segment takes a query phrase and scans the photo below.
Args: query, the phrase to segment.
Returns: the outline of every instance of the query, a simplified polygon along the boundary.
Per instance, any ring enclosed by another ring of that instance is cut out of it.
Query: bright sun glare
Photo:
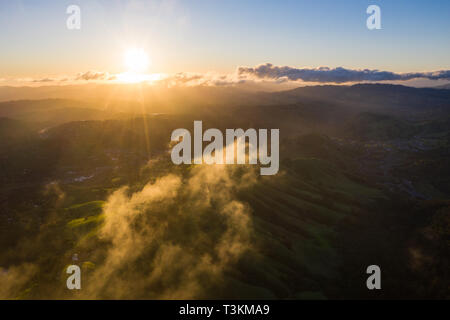
[[[145,51],[141,49],[129,49],[125,54],[125,65],[126,67],[128,72],[135,73],[142,73],[146,72],[149,66],[149,58]]]
[[[150,64],[149,57],[146,52],[142,49],[133,48],[126,51],[124,55],[124,63],[127,71],[118,75],[118,80],[123,82],[130,83],[135,83],[139,82],[155,80],[154,76],[146,74],[146,72]]]

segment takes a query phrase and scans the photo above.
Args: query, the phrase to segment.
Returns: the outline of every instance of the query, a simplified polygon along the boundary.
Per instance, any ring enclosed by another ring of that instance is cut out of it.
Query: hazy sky
[[[388,0],[339,0],[316,1],[304,0],[289,1],[203,0],[78,0],[0,0],[0,78],[52,76],[97,70],[115,73],[124,71],[123,56],[128,47],[144,48],[152,60],[150,72],[172,73],[179,72],[232,72],[239,66],[252,66],[269,62],[276,66],[315,67],[319,66],[378,69],[399,72],[428,71],[450,69],[450,1],[446,0]],[[382,30],[368,30],[366,26],[366,9],[371,3],[381,6],[382,20]],[[68,30],[66,26],[66,8],[73,3],[81,7],[81,30]]]

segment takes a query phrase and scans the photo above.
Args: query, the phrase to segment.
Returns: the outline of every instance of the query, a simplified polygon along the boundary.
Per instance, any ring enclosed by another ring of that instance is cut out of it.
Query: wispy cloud
[[[179,86],[230,86],[245,83],[247,79],[240,79],[234,74],[201,73],[189,73],[181,72],[171,75],[167,75],[160,80],[159,83],[170,87]]]
[[[239,66],[234,73],[222,74],[213,72],[199,73],[180,72],[173,74],[154,74],[132,75],[125,73],[113,74],[106,72],[92,70],[78,73],[74,76],[46,77],[36,79],[30,78],[14,79],[15,84],[25,82],[44,85],[51,84],[96,82],[107,83],[115,83],[144,82],[149,84],[169,87],[218,86],[236,86],[248,88],[268,90],[299,86],[303,83],[309,85],[324,83],[338,84],[364,82],[385,82],[400,83],[410,81],[423,81],[433,85],[439,80],[443,81],[450,80],[450,70],[444,70],[428,72],[418,72],[400,73],[370,69],[349,69],[341,67],[333,68],[324,66],[316,68],[299,68],[287,66],[276,66],[270,63],[266,63],[253,67]]]
[[[83,72],[78,74],[75,78],[74,80],[87,80],[85,81],[94,80],[111,80],[115,79],[115,77],[107,72],[93,71],[86,71],[88,72]]]
[[[336,83],[374,81],[405,81],[420,78],[432,80],[450,79],[450,70],[446,70],[431,72],[398,73],[387,71],[364,69],[349,69],[341,67],[335,68],[324,67],[312,68],[300,68],[285,66],[275,66],[269,62],[255,67],[239,67],[237,72],[240,77],[251,77],[259,79],[286,80],[296,81],[301,80],[305,82]]]
[[[0,299],[13,299],[20,298],[20,294],[23,289],[24,285],[28,283],[36,273],[38,271],[35,265],[27,263],[16,266],[11,266],[6,269],[0,268],[0,280],[2,285],[0,287]]]
[[[57,82],[61,82],[68,81],[68,78],[54,78],[47,77],[39,79],[34,79],[30,80],[31,82],[36,83],[46,83]]]
[[[185,177],[177,174],[164,175],[154,181],[150,181],[141,190],[131,193],[129,188],[122,188],[111,194],[104,208],[104,223],[99,230],[99,238],[104,244],[108,244],[103,261],[85,282],[83,297],[90,298],[138,298],[143,297],[172,299],[201,297],[219,283],[227,269],[253,248],[251,240],[252,224],[249,206],[237,199],[236,191],[253,185],[257,180],[255,172],[251,170],[241,176],[237,168],[216,165],[193,168],[189,176]],[[158,165],[158,161],[149,163],[148,169]],[[142,267],[136,267],[136,261],[141,263]]]

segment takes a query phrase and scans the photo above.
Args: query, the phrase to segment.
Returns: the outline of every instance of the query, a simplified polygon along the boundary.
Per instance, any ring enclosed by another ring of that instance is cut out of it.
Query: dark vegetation
[[[203,128],[280,128],[280,174],[271,178],[261,178],[251,187],[232,191],[236,198],[250,207],[252,226],[251,242],[254,247],[225,268],[220,283],[203,278],[204,289],[195,298],[297,298],[301,299],[352,298],[450,298],[449,260],[450,210],[450,90],[419,89],[387,85],[357,85],[352,87],[330,86],[302,88],[280,93],[243,93],[210,88],[193,88],[194,95],[175,93],[173,99],[146,105],[127,101],[122,109],[94,101],[51,100],[0,102],[0,272],[6,275],[12,267],[30,263],[39,270],[24,282],[11,287],[5,298],[77,298],[76,294],[65,290],[65,266],[72,263],[72,254],[78,253],[83,269],[88,273],[103,262],[108,245],[97,234],[104,221],[103,208],[110,195],[122,186],[130,186],[130,195],[158,177],[173,172],[188,177],[193,166],[173,167],[167,152],[171,133],[175,128],[192,128],[193,120],[203,120]],[[187,209],[184,202],[165,209],[157,221],[173,226],[174,230],[167,234],[169,243],[186,242],[201,233],[203,239],[193,242],[193,250],[206,250],[216,244],[225,224],[214,209],[201,213],[202,220],[172,221],[169,213]],[[369,291],[366,287],[366,266],[378,264],[382,271],[382,291]],[[155,298],[154,290],[164,291],[172,282],[159,282],[129,298]],[[149,248],[135,263],[132,271],[144,275],[143,271],[155,257]],[[173,277],[183,277],[183,270],[177,270]],[[156,162],[150,169],[145,167],[149,160]],[[110,297],[105,289],[102,297]]]

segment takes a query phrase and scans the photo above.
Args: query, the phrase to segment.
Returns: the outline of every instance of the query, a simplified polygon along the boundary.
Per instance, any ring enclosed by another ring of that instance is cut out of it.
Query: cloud
[[[253,228],[250,206],[239,199],[238,195],[257,183],[259,177],[257,169],[251,166],[205,165],[182,167],[167,166],[167,158],[154,159],[142,168],[142,183],[122,187],[113,192],[106,201],[99,217],[101,222],[93,229],[67,229],[68,238],[57,236],[63,229],[54,227],[60,224],[64,225],[77,216],[62,209],[65,196],[57,183],[49,183],[44,190],[53,212],[47,216],[37,235],[23,240],[14,249],[14,264],[5,263],[0,269],[0,298],[7,299],[21,298],[76,299],[189,299],[217,296],[226,283],[227,274],[245,254],[259,250],[253,240]],[[72,261],[74,253],[78,254],[82,275],[82,289],[75,293],[66,289],[66,268]],[[34,262],[17,264],[19,252],[21,260]],[[67,246],[68,239],[72,239],[74,245]]]
[[[62,78],[59,78],[46,77],[42,78],[36,78],[38,79],[30,78],[20,78],[10,80],[12,81],[17,82],[21,82],[40,83],[44,83],[42,84],[49,83],[60,82],[64,82],[69,80],[70,79],[66,77]],[[8,79],[0,79],[0,81],[5,80],[5,81]]]
[[[0,268],[0,299],[11,299],[20,298],[26,287],[29,282],[36,273],[37,269],[34,265],[27,263],[17,266],[12,266],[7,269]]]
[[[79,73],[75,78],[75,80],[87,80],[85,81],[94,80],[111,80],[116,78],[107,72],[91,71],[86,71],[88,72]]]
[[[45,78],[41,79],[36,79],[31,82],[39,83],[52,82],[56,81],[55,79],[49,78]]]
[[[226,75],[214,73],[189,73],[181,72],[172,75],[168,75],[159,80],[158,83],[169,87],[182,86],[231,86],[244,83],[247,80],[243,79],[239,79],[233,74]]]
[[[450,79],[450,70],[446,70],[431,72],[401,73],[396,73],[388,71],[384,71],[365,69],[359,70],[347,69],[342,67],[334,68],[325,67],[313,68],[298,68],[286,66],[274,66],[271,62],[254,67],[239,67],[237,72],[240,77],[252,77],[258,79],[289,80],[294,81],[301,80],[305,82],[338,83],[372,81],[404,81],[418,78],[422,78],[431,80]]]
[[[248,250],[252,250],[251,235],[252,229],[249,206],[237,199],[236,192],[256,182],[256,171],[249,170],[244,172],[224,165],[206,166],[192,167],[187,175],[175,173],[163,174],[155,180],[153,179],[140,189],[133,192],[127,187],[117,190],[109,197],[103,211],[105,221],[98,233],[98,238],[104,245],[96,245],[102,258],[91,275],[86,276],[81,294],[83,298],[130,299],[134,298],[167,299],[185,299],[207,297],[223,280],[224,272]],[[154,161],[146,168],[149,170],[162,164]]]
[[[428,82],[429,86],[436,85],[435,81],[450,81],[450,70],[427,72],[395,73],[395,72],[365,69],[332,68],[324,66],[316,68],[298,68],[286,66],[276,66],[270,63],[266,63],[253,67],[242,66],[237,68],[236,72],[228,74],[222,74],[213,72],[199,73],[180,72],[173,74],[154,74],[142,75],[142,81],[152,85],[159,85],[165,87],[190,87],[199,86],[222,87],[236,87],[254,90],[276,90],[289,89],[299,85],[299,81],[312,84],[331,83],[382,82],[399,83],[409,81],[419,81]],[[39,79],[15,79],[19,82],[30,82],[44,84],[52,84],[57,82],[76,83],[88,81],[109,82],[127,82],[127,73],[115,74],[99,71],[88,71],[79,73],[75,76],[62,78],[55,78],[47,77]]]

